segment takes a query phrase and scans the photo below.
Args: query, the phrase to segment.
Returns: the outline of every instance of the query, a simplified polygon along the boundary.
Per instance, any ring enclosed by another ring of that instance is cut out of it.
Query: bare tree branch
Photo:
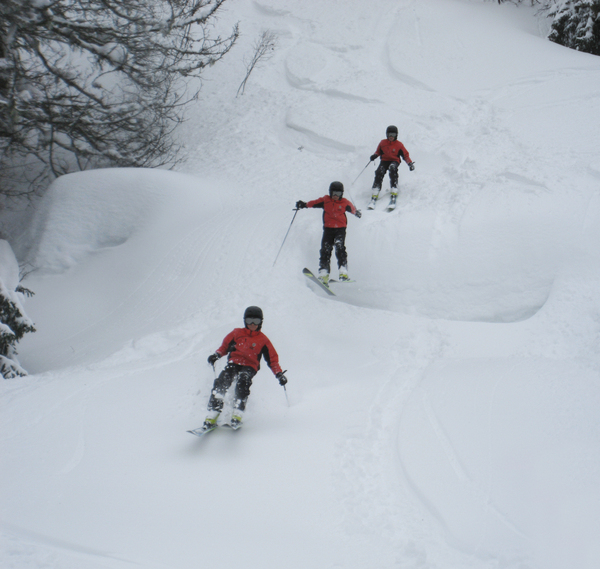
[[[239,35],[237,24],[226,37],[212,37],[209,29],[225,0],[156,0],[145,2],[131,0],[1,0],[0,10],[0,194],[20,193],[26,173],[31,176],[31,160],[38,165],[34,177],[38,182],[76,169],[110,166],[157,166],[174,164],[179,149],[172,139],[173,130],[183,121],[183,107],[197,97],[200,84],[197,80],[205,67],[216,63],[231,49]]]
[[[261,64],[269,60],[273,55],[278,43],[278,38],[276,34],[270,30],[267,30],[262,33],[260,37],[253,46],[254,50],[253,54],[250,60],[245,60],[247,71],[245,77],[237,91],[236,96],[243,95],[245,90],[246,84],[253,70]]]

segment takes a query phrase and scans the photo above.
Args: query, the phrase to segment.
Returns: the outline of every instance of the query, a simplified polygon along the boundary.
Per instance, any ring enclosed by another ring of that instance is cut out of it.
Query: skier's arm
[[[377,148],[375,153],[372,156],[371,154],[370,160],[373,161],[379,157],[383,154],[383,152],[381,148],[381,142],[380,142]]]
[[[271,342],[267,339],[261,351],[261,355],[263,356],[269,367],[276,376],[282,371],[279,362],[278,355]]]
[[[234,330],[225,337],[221,346],[216,350],[215,354],[222,357],[231,352],[235,345]]]
[[[399,156],[400,157],[409,165],[413,163],[407,150],[403,144],[399,142],[400,145]]]
[[[324,209],[324,197],[310,201],[305,205],[309,208],[320,208]]]
[[[354,215],[356,215],[357,210],[356,209],[352,202],[348,201],[350,200],[344,200],[348,203],[346,203],[345,211],[350,213]]]

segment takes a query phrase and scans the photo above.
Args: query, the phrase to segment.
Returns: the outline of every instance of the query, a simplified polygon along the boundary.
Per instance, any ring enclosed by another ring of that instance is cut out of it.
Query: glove
[[[214,365],[216,362],[220,357],[217,353],[214,353],[210,355],[207,360],[210,365],[214,367]]]
[[[296,202],[296,208],[299,209],[307,208],[307,204],[303,201],[300,200]]]
[[[373,161],[377,159],[378,158],[378,154],[373,154],[372,156],[371,154],[370,161]]]
[[[283,372],[278,372],[276,375],[276,377],[279,381],[280,385],[284,386],[288,381],[286,377]]]
[[[415,167],[414,162],[412,162],[408,164],[409,168],[410,171],[414,171]]]
[[[360,210],[356,210],[355,215],[357,218],[361,218],[362,214]]]

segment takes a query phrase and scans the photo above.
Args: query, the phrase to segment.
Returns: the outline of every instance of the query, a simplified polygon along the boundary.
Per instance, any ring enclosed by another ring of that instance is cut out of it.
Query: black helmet
[[[386,137],[392,134],[397,138],[398,136],[398,129],[396,126],[392,125],[391,125],[387,127],[386,132]]]
[[[331,196],[334,190],[335,191],[342,192],[342,196],[343,195],[344,187],[342,183],[338,181],[335,181],[330,184],[329,189],[329,195]]]
[[[246,318],[260,318],[261,322],[257,329],[259,329],[262,327],[263,313],[261,308],[257,306],[251,306],[245,309],[244,316],[244,324],[246,327]]]

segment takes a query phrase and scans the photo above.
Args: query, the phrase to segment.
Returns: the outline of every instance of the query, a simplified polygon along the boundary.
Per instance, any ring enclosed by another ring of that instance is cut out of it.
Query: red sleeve
[[[401,148],[400,157],[404,159],[407,163],[411,163],[412,161],[408,152],[404,145],[401,142],[399,143]]]
[[[259,357],[259,361],[261,356],[265,359],[266,363],[275,375],[282,371],[279,362],[278,354],[269,339],[265,334],[261,332],[262,340],[262,346]]]
[[[265,344],[266,352],[264,356],[267,363],[270,368],[275,375],[282,371],[279,362],[278,354],[268,338],[267,337]]]
[[[354,205],[350,201],[345,198],[343,198],[345,203],[345,211],[349,211],[351,214],[355,214],[356,213],[356,209]]]
[[[215,352],[221,357],[226,356],[229,351],[229,347],[232,342],[235,342],[235,338],[234,336],[235,330],[231,331],[224,339],[221,346]]]
[[[311,208],[316,207],[321,207],[322,209],[325,199],[325,195],[324,197],[318,198],[314,200],[307,202],[307,207]]]

